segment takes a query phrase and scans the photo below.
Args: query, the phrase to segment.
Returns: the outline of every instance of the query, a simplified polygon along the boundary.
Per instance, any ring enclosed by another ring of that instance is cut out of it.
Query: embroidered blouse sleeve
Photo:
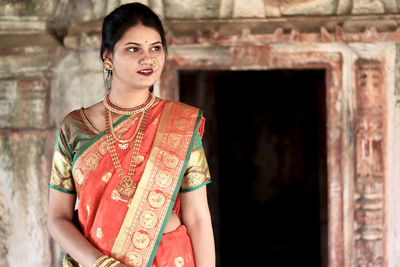
[[[69,193],[74,194],[76,193],[72,175],[71,171],[72,159],[71,147],[69,145],[68,138],[70,130],[67,126],[66,118],[61,125],[57,135],[54,148],[54,152],[52,164],[51,175],[49,187],[65,193]]]
[[[201,140],[204,124],[204,117],[200,126],[200,130],[197,134],[195,141],[194,148],[191,153],[187,167],[181,185],[181,192],[186,192],[193,191],[211,182],[210,174],[209,170],[208,165],[204,151]]]

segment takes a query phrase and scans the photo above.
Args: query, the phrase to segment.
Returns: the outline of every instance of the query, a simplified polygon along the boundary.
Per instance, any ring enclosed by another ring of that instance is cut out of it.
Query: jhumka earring
[[[111,79],[112,75],[113,66],[112,62],[108,59],[107,58],[104,62],[104,68],[103,70],[105,75],[103,76],[105,76],[105,80],[108,81]]]
[[[152,58],[152,66],[153,72],[157,71],[158,70],[160,65],[158,60],[156,58]]]

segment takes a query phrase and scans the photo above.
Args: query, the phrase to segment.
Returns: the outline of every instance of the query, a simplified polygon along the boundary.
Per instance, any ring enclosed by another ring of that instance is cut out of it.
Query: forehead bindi
[[[135,43],[139,45],[149,45],[157,42],[161,42],[161,38],[159,34],[155,29],[139,24],[128,29],[119,41],[119,43],[123,44],[130,43]]]

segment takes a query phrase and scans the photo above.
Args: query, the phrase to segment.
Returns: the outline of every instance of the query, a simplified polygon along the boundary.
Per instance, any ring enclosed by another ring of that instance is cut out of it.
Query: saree
[[[209,171],[201,141],[204,130],[204,119],[200,110],[182,103],[162,100],[158,100],[151,108],[150,114],[139,153],[143,158],[142,163],[138,165],[132,178],[138,185],[133,198],[129,201],[119,197],[116,191],[121,179],[117,174],[112,161],[105,132],[98,132],[86,117],[83,108],[72,112],[63,120],[55,143],[50,188],[66,193],[76,194],[78,198],[77,223],[84,236],[98,249],[104,254],[114,257],[129,266],[194,266],[193,252],[188,234],[184,225],[172,232],[164,234],[164,229],[169,216],[174,211],[180,218],[180,194],[197,189],[211,182]],[[124,116],[113,124],[116,133],[119,138],[128,139],[138,126],[139,116]],[[126,172],[131,160],[133,144],[126,149],[115,148],[122,167]],[[71,257],[65,259],[65,266],[78,266]]]

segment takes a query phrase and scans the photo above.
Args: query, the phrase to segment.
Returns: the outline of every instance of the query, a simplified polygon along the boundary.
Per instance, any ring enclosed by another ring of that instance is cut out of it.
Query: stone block
[[[352,4],[352,0],[338,0],[338,5],[337,9],[336,14],[340,15],[349,14],[351,13]]]
[[[100,52],[97,50],[87,50],[89,51],[82,52],[78,54],[79,63],[79,67],[82,71],[82,73],[86,73],[89,72],[99,74],[99,77],[102,78],[103,68],[103,64],[100,58]]]
[[[373,197],[372,199],[364,200],[362,206],[364,209],[369,210],[382,210],[383,206],[383,202],[382,201],[381,196],[375,196],[377,195],[371,197]]]
[[[352,14],[382,14],[385,12],[384,5],[381,0],[353,0]]]
[[[46,224],[47,214],[47,204],[49,173],[50,150],[54,141],[53,134],[49,132],[36,131],[28,132],[19,132],[3,131],[0,137],[0,225],[0,255],[0,265],[5,267],[12,266],[51,266],[51,252],[48,233]]]
[[[366,210],[365,213],[365,223],[366,227],[371,228],[381,228],[383,224],[383,210],[381,209],[377,209],[379,210]]]
[[[88,0],[70,1],[64,0],[62,1],[58,1],[53,15],[51,19],[51,24],[53,28],[69,28],[73,25],[89,22],[94,20],[101,19],[110,12],[118,6],[119,6],[120,2],[119,0],[103,0],[99,1],[93,0]]]
[[[376,229],[372,228],[373,229],[365,229],[367,228],[363,229],[360,232],[359,238],[366,241],[374,241],[383,239],[384,235],[382,231],[380,229]]]
[[[270,62],[271,55],[270,51],[270,47],[266,46],[246,46],[248,47],[242,46],[244,47],[237,47],[235,48],[233,53],[232,54],[232,65],[234,66],[238,65],[247,66],[259,66],[266,63],[265,62]]]
[[[383,194],[383,179],[364,178],[358,177],[357,176],[356,183],[356,192],[361,195],[363,195],[364,198],[373,199],[381,198]]]
[[[30,77],[11,80],[4,80],[0,81],[0,128],[37,128],[41,129],[49,127],[48,112],[48,101],[49,95],[48,80],[42,76],[40,77]]]
[[[19,52],[26,53],[45,53],[50,51],[46,51],[60,46],[59,42],[55,38],[49,34],[41,32],[37,34],[4,34],[0,35],[1,40],[0,45],[0,55],[20,54]],[[2,50],[7,50],[7,53],[3,53]],[[19,53],[13,53],[17,52]]]
[[[8,243],[7,241],[8,237],[11,233],[11,227],[10,216],[11,218],[10,210],[6,205],[2,199],[0,199],[0,266],[4,266],[4,267],[8,266],[7,253],[8,255]]]
[[[57,125],[70,111],[81,108],[82,106],[87,107],[101,101],[106,91],[104,86],[102,66],[100,62],[99,56],[97,51],[87,51],[83,52],[70,52],[53,68],[54,78],[51,84],[51,105],[50,107],[51,121]]]
[[[56,56],[59,55],[62,49],[58,42],[49,34],[30,34],[28,35],[2,35],[0,45],[0,78],[18,77],[20,76],[31,75],[31,73],[36,73],[48,70]]]
[[[265,10],[264,1],[262,0],[235,0],[233,10],[233,17],[236,18],[264,18],[265,16]]]
[[[46,22],[43,18],[35,17],[8,16],[0,16],[0,34],[4,34],[11,33],[9,34],[22,33],[33,33],[42,32],[46,30]]]
[[[281,0],[280,3],[280,10],[282,15],[331,15],[335,14],[338,4],[338,0],[298,0],[294,1],[290,0]]]
[[[85,32],[83,32],[78,35],[76,35],[68,36],[64,38],[64,44],[66,48],[76,50],[98,49],[101,45],[101,37],[100,33],[94,34],[88,34]]]
[[[148,5],[149,3],[149,1],[147,0],[138,0],[134,1],[137,2],[141,3],[145,5]],[[129,0],[120,0],[120,4],[122,5],[123,4],[130,3],[133,1]]]
[[[49,62],[48,55],[44,54],[29,54],[27,55],[20,55],[6,56],[0,57],[0,78],[20,76],[28,73],[45,71],[51,66],[51,62]]]
[[[0,3],[0,15],[5,16],[13,15],[20,16],[50,16],[55,7],[57,1],[39,0],[22,1],[10,0],[2,0]]]
[[[73,50],[79,49],[80,45],[80,40],[79,36],[66,36],[64,39],[64,44],[66,48],[71,49],[75,49]]]
[[[106,11],[107,11],[106,13],[108,14],[109,13],[119,6],[120,4],[120,0],[108,0],[107,3],[107,7]]]
[[[357,170],[357,174],[366,175],[368,174],[371,175],[375,173],[381,174],[383,171],[383,142],[381,139],[377,140],[373,138],[369,138],[360,136],[357,136],[356,144],[357,154],[357,160],[356,164]]]
[[[92,5],[91,11],[92,15],[91,19],[96,19],[104,17],[106,14],[107,16],[107,1],[101,1],[91,0]]]
[[[191,66],[197,66],[195,65],[204,66],[217,66],[229,64],[231,61],[231,52],[229,48],[220,46],[222,47],[206,47],[208,48],[200,47],[193,47],[179,48],[173,47],[169,50],[171,57],[178,57],[182,60],[176,63],[182,66],[186,63]],[[175,64],[175,62],[171,61],[171,64]]]
[[[371,21],[361,20],[353,20],[345,21],[343,24],[343,29],[347,32],[351,33],[356,32],[361,32],[365,31],[367,27],[374,27],[380,32],[385,32],[396,31],[397,29],[397,22],[393,20],[389,20],[384,19],[380,20],[375,20]]]
[[[164,0],[164,14],[166,19],[195,19],[214,18],[218,18],[219,9],[219,5],[220,1],[218,0],[199,0],[195,1],[187,0]]]
[[[71,26],[68,31],[67,35],[64,39],[64,44],[66,48],[76,50],[85,50],[92,49],[99,50],[101,43],[101,36],[102,20],[98,19],[93,21]]]
[[[222,18],[231,18],[233,15],[233,6],[234,0],[221,0],[219,10],[219,17]]]
[[[281,16],[280,8],[280,4],[279,0],[264,0],[265,10],[265,16],[268,17],[277,17]]]
[[[385,13],[397,13],[399,10],[397,6],[396,0],[383,0],[381,1],[384,5]]]
[[[396,43],[396,59],[395,57],[396,62],[396,66],[395,71],[396,69],[395,76],[396,78],[394,92],[393,92],[396,98],[396,99],[400,99],[400,44],[398,43]]]
[[[148,2],[149,7],[162,19],[164,18],[163,1],[161,0],[149,0]]]

